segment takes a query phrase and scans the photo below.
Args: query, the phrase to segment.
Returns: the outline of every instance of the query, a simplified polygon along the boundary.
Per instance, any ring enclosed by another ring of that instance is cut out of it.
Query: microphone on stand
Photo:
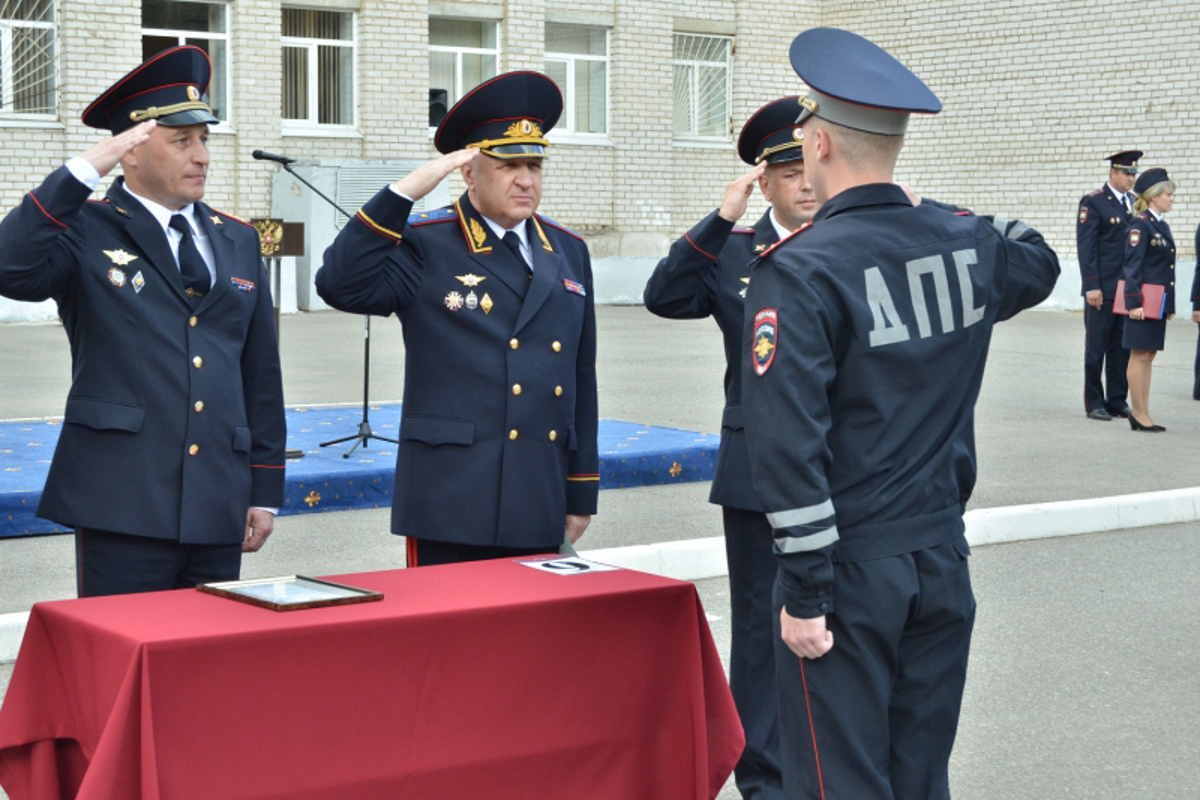
[[[297,159],[266,152],[260,149],[256,149],[251,154],[254,159],[261,160],[273,161],[281,164],[286,165],[296,162]]]

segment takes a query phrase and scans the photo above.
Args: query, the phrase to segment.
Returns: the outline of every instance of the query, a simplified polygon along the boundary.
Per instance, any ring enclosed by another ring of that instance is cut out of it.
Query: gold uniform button
[[[518,349],[519,345],[518,339],[512,338],[509,343],[510,348],[514,350]]]
[[[196,327],[198,323],[198,319],[195,315],[189,318],[189,325],[192,327]]]
[[[513,395],[520,395],[522,391],[522,387],[518,384],[513,384],[512,391]]]
[[[194,444],[190,446],[188,451],[190,455],[194,456],[198,454],[199,450],[198,445]]]
[[[561,386],[556,386],[554,390],[555,397],[561,397],[563,393],[563,390]]]
[[[509,431],[509,440],[516,440],[518,437],[518,432],[515,428]]]
[[[549,432],[549,438],[552,442],[556,440],[557,439],[557,435],[556,431],[553,430]]]
[[[203,361],[201,357],[197,356],[198,357],[194,357],[192,363],[196,369],[200,369],[203,365]]]
[[[204,405],[203,401],[198,401],[194,404],[194,408],[197,413],[204,411]]]
[[[552,350],[555,352],[559,352],[562,350],[562,346],[560,342],[556,341],[552,345]]]

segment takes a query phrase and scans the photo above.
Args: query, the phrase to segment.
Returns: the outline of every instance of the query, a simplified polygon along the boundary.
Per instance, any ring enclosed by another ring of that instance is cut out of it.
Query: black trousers
[[[239,578],[242,552],[241,545],[191,545],[174,541],[80,528],[75,535],[77,589],[79,597],[90,597],[189,588],[201,583],[234,580]]]
[[[407,568],[503,558],[551,554],[559,553],[559,548],[514,548],[494,546],[479,546],[444,542],[413,537],[406,537]]]
[[[1085,375],[1085,412],[1102,408],[1110,412],[1127,408],[1128,383],[1127,374],[1129,352],[1122,344],[1125,316],[1113,314],[1113,299],[1105,298],[1100,309],[1095,309],[1085,303],[1084,314],[1086,336],[1084,365]]]
[[[976,605],[970,584],[966,541],[962,540],[914,553],[868,561],[835,565],[834,612],[825,618],[833,637],[833,648],[818,660],[799,659],[776,635],[775,648],[782,731],[781,752],[787,800],[945,800],[949,799],[948,764],[957,729]],[[776,609],[782,608],[782,597],[776,592]]]
[[[1193,398],[1196,400],[1200,400],[1200,333],[1198,333],[1198,337],[1196,355],[1194,369],[1194,374],[1195,378],[1193,392]]]
[[[735,769],[735,781],[744,800],[782,800],[783,792],[779,752],[779,710],[775,687],[775,666],[773,648],[775,633],[772,591],[778,566],[773,550],[773,533],[764,513],[724,507],[723,511],[724,535],[729,573],[732,636],[730,666],[730,687],[745,732],[746,747]]]

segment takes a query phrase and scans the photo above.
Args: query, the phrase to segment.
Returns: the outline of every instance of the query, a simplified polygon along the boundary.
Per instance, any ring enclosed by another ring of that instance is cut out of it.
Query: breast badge
[[[485,292],[480,302],[480,307],[484,311],[485,315],[489,313],[493,306],[493,302],[489,295]]]
[[[465,303],[467,308],[470,310],[475,310],[478,306],[478,298],[474,291],[470,291],[466,297]]]
[[[126,281],[126,276],[125,272],[117,267],[112,267],[107,274],[111,284],[117,287],[121,287],[125,285]]]
[[[758,311],[754,319],[754,332],[752,350],[756,374],[760,376],[764,375],[771,365],[776,351],[776,345],[778,338],[778,318],[776,310],[768,308]]]
[[[444,302],[447,308],[452,311],[456,311],[462,308],[464,301],[462,295],[457,292],[451,292],[445,297]]]
[[[231,277],[231,282],[239,291],[246,292],[253,292],[255,289],[255,284],[251,281],[235,277]]]
[[[484,276],[479,276],[469,273],[467,275],[455,276],[463,285],[469,288],[477,286],[487,278]]]
[[[119,266],[125,266],[139,258],[127,252],[123,250],[103,250],[104,254],[109,257],[112,262]]]
[[[581,284],[572,280],[563,278],[564,288],[569,292],[582,296],[586,296],[586,288]]]
[[[132,285],[136,293],[139,293],[145,287],[145,280],[142,272],[138,271],[132,279]]]

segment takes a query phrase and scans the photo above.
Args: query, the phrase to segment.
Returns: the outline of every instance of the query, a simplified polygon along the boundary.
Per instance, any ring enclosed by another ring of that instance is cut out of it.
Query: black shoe
[[[1131,414],[1131,410],[1128,406],[1117,409],[1107,409],[1110,415],[1117,418],[1128,418]]]
[[[1096,408],[1087,411],[1087,417],[1090,419],[1102,421],[1110,421],[1114,418],[1104,408]]]
[[[1165,432],[1165,427],[1157,425],[1145,425],[1141,423],[1131,414],[1128,418],[1132,431],[1153,432]]]

